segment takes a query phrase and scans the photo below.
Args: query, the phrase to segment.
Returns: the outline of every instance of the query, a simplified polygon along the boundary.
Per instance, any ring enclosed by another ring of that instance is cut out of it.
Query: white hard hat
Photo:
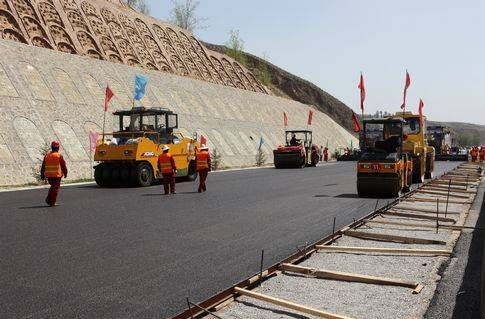
[[[162,149],[163,152],[164,150],[164,152],[169,150],[170,148],[166,145],[164,145]]]
[[[203,150],[208,150],[208,148],[205,144],[201,144],[200,148],[198,149]]]

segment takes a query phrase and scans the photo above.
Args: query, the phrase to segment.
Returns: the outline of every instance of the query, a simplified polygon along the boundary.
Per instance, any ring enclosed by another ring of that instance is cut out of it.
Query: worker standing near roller
[[[476,162],[477,160],[478,153],[478,149],[476,147],[472,147],[471,152],[471,154],[472,162]]]
[[[198,171],[199,177],[199,184],[198,191],[199,193],[207,191],[206,190],[206,181],[209,171],[211,171],[211,158],[208,149],[205,145],[201,145],[196,155],[197,173]]]
[[[173,157],[169,152],[169,147],[165,144],[162,149],[162,153],[158,156],[158,170],[162,173],[164,192],[165,195],[176,194],[175,185],[175,177],[177,172],[175,164]]]
[[[60,189],[62,177],[67,178],[68,170],[65,161],[63,157],[59,152],[60,144],[58,141],[53,141],[51,144],[51,152],[45,155],[42,165],[40,175],[41,173],[41,179],[47,179],[50,185],[50,188],[47,197],[44,201],[51,207],[56,206],[57,197]]]
[[[328,147],[325,147],[323,151],[324,156],[323,154],[324,159],[325,163],[326,161],[327,163],[329,158]]]
[[[485,161],[485,147],[483,146],[481,146],[480,151],[480,156],[479,154],[480,159],[480,163],[481,162]]]

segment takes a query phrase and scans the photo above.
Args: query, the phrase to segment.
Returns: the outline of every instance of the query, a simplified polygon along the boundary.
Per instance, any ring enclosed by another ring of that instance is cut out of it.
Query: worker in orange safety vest
[[[56,205],[57,197],[60,189],[62,177],[67,178],[68,173],[67,168],[65,161],[63,157],[59,152],[60,144],[58,141],[53,141],[51,144],[51,152],[45,155],[43,160],[40,175],[41,173],[41,179],[47,179],[50,185],[47,197],[44,201],[51,207]]]
[[[472,162],[476,162],[477,161],[478,153],[478,149],[475,147],[474,146],[471,150],[471,151],[470,155],[471,153]]]
[[[198,191],[199,193],[207,191],[206,190],[206,181],[208,174],[211,170],[211,158],[208,149],[205,145],[201,145],[201,146],[196,154],[196,161],[197,171],[199,175],[199,184]]]
[[[481,146],[480,153],[479,152],[480,162],[481,162],[485,161],[485,147],[483,146]]]
[[[328,147],[325,147],[323,152],[324,156],[322,157],[324,157],[324,161],[327,162],[328,162],[329,158]]]
[[[164,194],[167,195],[172,194],[176,194],[175,185],[175,178],[177,171],[173,157],[169,152],[169,146],[164,145],[162,149],[162,153],[158,156],[158,168],[159,172],[161,172],[163,180]]]

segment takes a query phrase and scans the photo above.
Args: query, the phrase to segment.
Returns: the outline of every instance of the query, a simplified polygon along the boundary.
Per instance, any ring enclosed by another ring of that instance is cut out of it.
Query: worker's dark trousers
[[[54,206],[56,203],[61,184],[61,178],[48,178],[48,181],[51,187],[50,188],[47,197],[45,201],[49,206]]]
[[[162,174],[164,190],[165,195],[167,195],[170,193],[175,193],[175,175],[172,173],[164,173]]]
[[[200,170],[198,171],[199,177],[199,185],[198,192],[205,192],[206,190],[206,181],[208,174],[209,170],[207,169],[203,169],[205,170]]]

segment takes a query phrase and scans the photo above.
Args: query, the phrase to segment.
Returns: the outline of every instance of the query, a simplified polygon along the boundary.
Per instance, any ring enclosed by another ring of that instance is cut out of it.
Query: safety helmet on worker
[[[201,151],[207,151],[208,149],[208,147],[204,144],[202,144],[199,149]]]
[[[163,153],[164,152],[168,152],[170,148],[166,145],[165,144],[162,148]]]
[[[60,143],[57,141],[52,141],[51,144],[51,149],[54,150],[58,150],[60,147]]]

